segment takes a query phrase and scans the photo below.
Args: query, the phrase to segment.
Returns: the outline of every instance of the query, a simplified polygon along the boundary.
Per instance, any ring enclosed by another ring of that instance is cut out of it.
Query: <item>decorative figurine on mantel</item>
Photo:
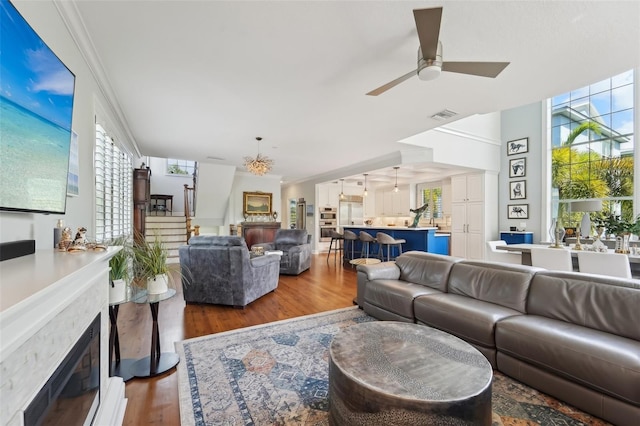
[[[66,251],[73,241],[71,236],[72,232],[70,227],[65,227],[62,231],[61,235],[61,239],[59,243],[58,244],[58,249],[64,251]]]
[[[83,227],[79,227],[77,231],[75,238],[72,243],[66,250],[70,252],[81,251],[86,251],[87,247],[86,246],[87,242],[85,236],[87,229]]]
[[[410,212],[417,214],[415,215],[413,223],[408,227],[411,228],[417,228],[419,221],[423,214],[427,209],[428,207],[428,203],[425,203],[424,205],[417,209],[410,209]]]

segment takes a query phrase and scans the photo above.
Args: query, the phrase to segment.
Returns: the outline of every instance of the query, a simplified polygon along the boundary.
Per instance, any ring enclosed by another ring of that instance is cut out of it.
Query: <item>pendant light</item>
[[[258,143],[258,153],[255,158],[248,156],[244,157],[244,164],[249,172],[258,176],[262,176],[271,171],[274,161],[268,157],[261,154],[260,155],[259,144],[263,137],[257,137],[255,138]]]
[[[395,171],[395,185],[393,191],[397,193],[399,190],[397,182],[397,175],[399,167],[400,166],[396,166],[394,167]]]
[[[345,199],[344,188],[344,179],[340,179],[341,181],[341,188],[340,199],[343,200]]]
[[[367,185],[367,178],[368,174],[365,173],[364,176],[364,190],[363,195],[364,197],[368,196]]]

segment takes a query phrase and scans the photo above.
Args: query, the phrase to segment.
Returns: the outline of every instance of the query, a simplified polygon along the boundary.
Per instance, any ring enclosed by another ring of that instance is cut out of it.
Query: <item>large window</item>
[[[131,157],[117,146],[112,139],[100,125],[96,125],[96,140],[94,160],[95,167],[96,231],[96,241],[105,242],[121,236],[132,236],[132,176],[133,170]]]
[[[183,175],[181,176],[189,175],[193,175],[195,171],[196,165],[195,161],[184,160],[176,159],[167,159],[167,168],[166,173],[170,175]]]
[[[417,202],[416,207],[420,207],[425,204],[429,204],[422,217],[429,220],[443,218],[442,201],[442,188],[440,182],[435,183],[419,184],[417,186]]]
[[[566,225],[578,223],[582,213],[571,211],[571,202],[577,200],[602,200],[602,213],[592,213],[592,220],[598,215],[617,215],[628,221],[633,218],[634,134],[634,71],[629,71],[616,76],[553,98],[550,105],[552,125],[551,129],[552,159],[551,171],[552,193],[555,198],[553,217],[556,213],[560,221]]]

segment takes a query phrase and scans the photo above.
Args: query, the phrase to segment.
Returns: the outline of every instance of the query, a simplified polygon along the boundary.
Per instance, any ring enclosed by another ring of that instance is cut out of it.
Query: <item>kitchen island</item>
[[[403,239],[407,242],[402,245],[403,252],[414,250],[442,254],[449,254],[449,243],[450,235],[447,233],[439,233],[437,227],[424,227],[412,228],[405,226],[380,226],[352,225],[343,227],[344,230],[349,230],[359,235],[360,231],[364,231],[375,237],[378,232],[382,232],[387,234],[396,239]],[[357,258],[361,256],[362,244],[358,239],[354,247],[354,257]],[[344,251],[345,260],[351,260],[351,247]],[[397,251],[394,247],[394,252],[393,256],[397,256]],[[370,256],[376,256],[377,252],[374,251]]]

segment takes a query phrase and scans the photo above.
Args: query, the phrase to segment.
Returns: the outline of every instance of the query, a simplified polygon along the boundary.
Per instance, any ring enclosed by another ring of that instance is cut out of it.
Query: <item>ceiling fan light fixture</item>
[[[441,65],[435,64],[429,65],[431,66],[426,66],[418,70],[418,76],[420,80],[424,81],[428,81],[433,80],[439,77],[442,70]]]
[[[255,158],[248,156],[244,158],[244,165],[249,172],[258,176],[262,176],[271,171],[274,161],[268,157],[261,154],[258,148],[258,153]],[[255,137],[258,143],[263,139],[260,137]]]

